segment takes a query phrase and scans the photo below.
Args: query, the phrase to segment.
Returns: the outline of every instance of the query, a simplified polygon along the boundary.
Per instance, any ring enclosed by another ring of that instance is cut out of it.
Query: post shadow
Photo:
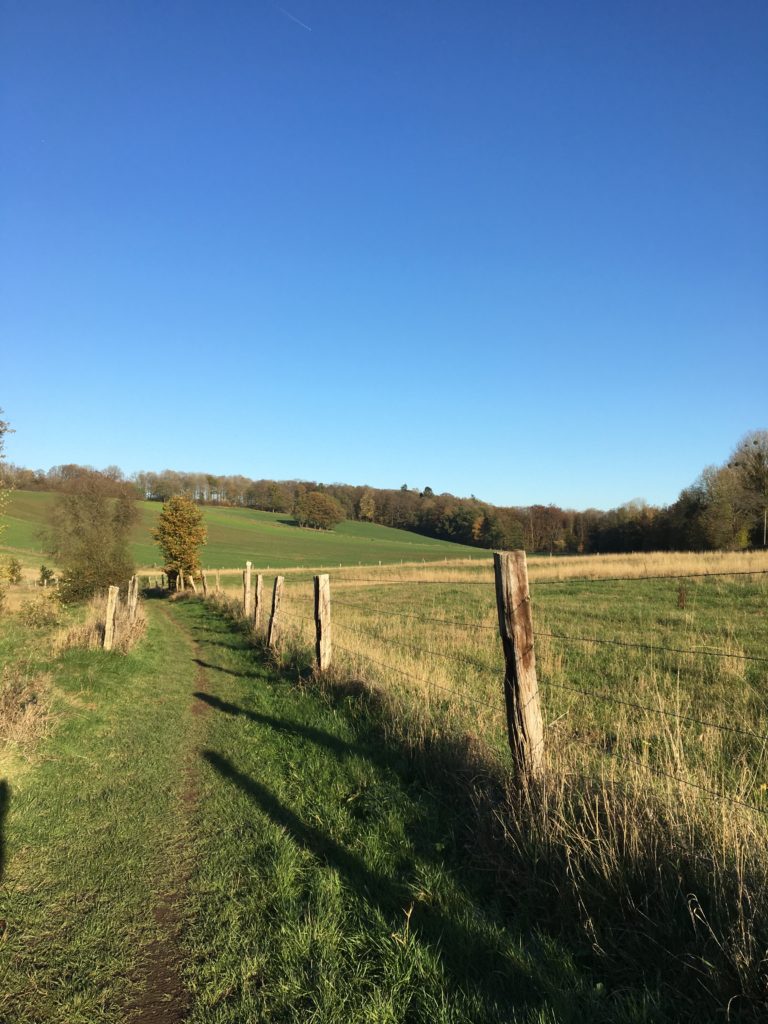
[[[223,777],[243,791],[272,822],[284,829],[297,844],[342,874],[351,890],[390,919],[394,931],[402,927],[405,913],[411,906],[410,928],[412,933],[436,952],[448,977],[456,988],[474,992],[484,1005],[488,1020],[507,1020],[513,1007],[517,1011],[541,1006],[542,999],[530,971],[512,962],[502,949],[468,926],[459,924],[433,906],[415,902],[406,881],[397,882],[367,867],[361,859],[317,828],[308,824],[280,801],[267,787],[240,771],[226,758],[214,751],[207,750],[202,753],[204,760]]]
[[[6,819],[9,809],[11,792],[9,782],[5,779],[0,782],[0,884],[3,879],[6,860],[6,844],[5,833]]]
[[[213,708],[234,717],[243,717],[257,724],[265,726],[277,732],[307,740],[330,751],[339,757],[362,757],[380,766],[388,767],[393,764],[394,758],[379,754],[374,748],[357,743],[351,743],[315,727],[282,719],[266,714],[244,708],[239,705],[225,701],[213,695],[197,691],[193,696]]]

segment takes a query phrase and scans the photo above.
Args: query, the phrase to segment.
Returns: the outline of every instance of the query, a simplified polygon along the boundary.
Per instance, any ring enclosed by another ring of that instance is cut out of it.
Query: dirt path
[[[154,910],[154,918],[159,933],[146,950],[146,960],[141,972],[142,994],[128,1009],[130,1024],[181,1024],[187,1017],[191,1008],[190,996],[182,980],[183,957],[180,942],[183,920],[182,905],[191,869],[189,851],[183,849],[183,837],[178,840],[181,847],[172,852],[172,857],[180,866],[170,890],[162,895]],[[212,709],[208,704],[191,696],[196,692],[209,693],[206,672],[200,661],[200,647],[188,629],[178,622],[167,604],[157,602],[152,607],[182,635],[189,650],[190,661],[196,664],[195,681],[190,693],[191,724],[187,736],[187,746],[182,770],[183,780],[181,800],[187,822],[193,817],[199,796],[198,766],[206,730],[205,720]]]

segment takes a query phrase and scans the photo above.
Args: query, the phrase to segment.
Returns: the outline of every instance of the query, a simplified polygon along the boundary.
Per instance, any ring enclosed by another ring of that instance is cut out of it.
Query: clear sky
[[[768,9],[765,0],[602,0],[463,0],[252,0],[0,1],[1,405],[17,432],[6,444],[10,460],[37,468],[70,461],[137,469],[178,469],[447,490],[500,503],[609,507],[638,496],[667,503],[708,464],[723,461],[743,432],[768,426]]]

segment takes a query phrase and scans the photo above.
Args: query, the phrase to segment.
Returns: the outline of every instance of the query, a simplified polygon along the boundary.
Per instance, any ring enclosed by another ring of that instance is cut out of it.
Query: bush
[[[21,582],[22,578],[22,564],[16,557],[9,558],[6,571],[9,582],[13,584],[17,584]]]

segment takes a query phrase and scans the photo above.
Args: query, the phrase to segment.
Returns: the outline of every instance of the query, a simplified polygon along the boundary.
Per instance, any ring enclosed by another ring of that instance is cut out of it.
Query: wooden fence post
[[[245,571],[243,575],[243,614],[247,622],[251,619],[253,614],[252,601],[251,573],[252,563],[247,560]]]
[[[221,590],[220,571],[218,568],[216,571],[216,591],[218,594]]]
[[[544,747],[543,724],[536,673],[533,630],[525,551],[515,551],[511,553],[494,552],[494,568],[499,625],[505,661],[504,691],[506,707],[509,743],[517,769],[526,779],[535,780],[542,776]]]
[[[263,574],[257,574],[256,578],[255,595],[253,617],[253,631],[257,632],[260,625],[261,613],[263,602]]]
[[[197,595],[197,589],[194,578],[194,571],[192,571],[189,576],[189,582],[195,595]]]
[[[110,586],[108,592],[106,608],[104,636],[103,643],[103,649],[108,651],[112,649],[114,641],[115,625],[115,620],[119,591],[119,587],[115,586]]]
[[[201,570],[202,588],[204,598],[207,598],[208,593],[207,580],[207,576],[204,570]]]
[[[138,577],[134,574],[129,582],[127,601],[127,608],[130,623],[135,623],[138,598]]]
[[[271,611],[268,628],[267,637],[267,646],[273,649],[277,646],[277,622],[284,581],[284,576],[276,576],[274,581]]]
[[[331,642],[331,614],[330,591],[330,576],[326,574],[314,576],[314,610],[316,630],[316,660],[318,671],[323,672],[330,668],[332,647]]]

